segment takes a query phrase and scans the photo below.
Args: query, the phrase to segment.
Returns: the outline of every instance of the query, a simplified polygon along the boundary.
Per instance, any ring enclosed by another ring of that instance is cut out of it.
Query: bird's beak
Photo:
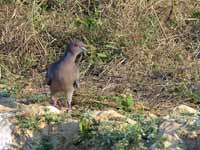
[[[87,52],[87,49],[84,47],[81,47],[81,51],[85,56]]]

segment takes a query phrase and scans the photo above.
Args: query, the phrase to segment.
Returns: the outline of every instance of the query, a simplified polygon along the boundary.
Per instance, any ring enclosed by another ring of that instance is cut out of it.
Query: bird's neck
[[[70,62],[75,62],[77,55],[71,52],[72,51],[68,51],[64,54],[63,59],[65,60],[72,61]]]

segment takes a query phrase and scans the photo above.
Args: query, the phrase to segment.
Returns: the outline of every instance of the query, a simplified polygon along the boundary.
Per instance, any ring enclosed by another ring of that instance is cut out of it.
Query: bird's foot
[[[72,109],[67,108],[67,112],[70,113],[72,112]]]
[[[73,83],[74,88],[80,88],[80,81],[79,80],[75,80],[74,85]]]
[[[61,109],[61,108],[57,100],[58,99],[52,98],[51,99],[50,104],[59,109]]]
[[[67,107],[68,105],[67,110],[68,113],[72,112],[72,108],[70,103],[67,103]]]
[[[50,103],[50,104],[55,105],[57,104],[57,100],[55,98],[51,98]]]

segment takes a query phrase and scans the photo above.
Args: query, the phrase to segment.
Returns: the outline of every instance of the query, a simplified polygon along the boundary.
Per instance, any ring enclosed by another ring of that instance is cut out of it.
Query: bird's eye
[[[79,45],[75,43],[74,46],[76,47],[80,46]]]

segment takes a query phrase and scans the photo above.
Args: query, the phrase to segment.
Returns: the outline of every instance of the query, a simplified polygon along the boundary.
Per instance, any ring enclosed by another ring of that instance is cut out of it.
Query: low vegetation
[[[114,2],[112,1],[65,1],[49,0],[45,1],[37,0],[10,0],[8,1],[0,1],[1,5],[1,18],[0,22],[1,30],[0,53],[1,87],[10,94],[20,98],[26,96],[25,89],[35,95],[34,89],[39,89],[40,94],[44,86],[44,82],[42,74],[45,70],[48,64],[55,60],[64,53],[68,43],[75,38],[79,38],[85,42],[89,51],[87,57],[80,59],[81,63],[81,77],[85,79],[81,83],[87,83],[85,87],[80,93],[89,97],[97,94],[100,89],[101,96],[120,95],[130,90],[135,100],[149,100],[151,107],[162,107],[163,100],[168,100],[163,103],[173,102],[178,103],[186,102],[199,103],[199,69],[198,65],[199,59],[199,4],[197,0],[189,1],[178,1],[174,0],[168,1],[140,1],[130,0],[125,2],[121,1]],[[162,102],[155,106],[155,102]]]
[[[39,130],[41,127],[40,128],[41,123],[44,123],[48,125],[54,124],[58,124],[62,122],[63,120],[64,122],[65,117],[50,113],[45,113],[47,114],[40,116],[42,115],[35,115],[19,116],[17,119],[17,124],[20,128],[25,129],[35,130]]]
[[[76,143],[83,148],[93,144],[105,147],[105,149],[115,149],[116,146],[122,149],[128,149],[133,145],[138,149],[146,149],[153,143],[158,142],[162,148],[162,140],[157,137],[160,120],[145,120],[144,111],[149,110],[161,115],[177,104],[185,103],[189,103],[197,108],[200,101],[200,71],[199,67],[200,49],[200,5],[198,0],[185,1],[171,0],[166,1],[150,0],[130,0],[124,1],[120,0],[116,1],[108,0],[99,1],[91,0],[86,1],[76,0],[0,0],[0,96],[13,96],[17,98],[17,101],[25,104],[38,103],[44,104],[49,98],[48,89],[44,80],[44,73],[48,65],[62,55],[65,51],[70,41],[76,38],[80,39],[86,44],[88,51],[87,56],[79,58],[81,77],[81,87],[75,94],[73,107],[78,108],[70,117],[74,117],[80,119],[80,131],[81,135],[79,139]],[[121,129],[115,129],[117,122],[110,122],[96,125],[85,110],[99,110],[110,107],[115,108],[139,122],[137,125],[129,125]],[[40,121],[49,124],[62,122],[66,117],[49,114],[42,116],[18,117],[18,125],[22,128],[34,130],[38,130]],[[44,137],[38,145],[38,150],[48,149],[48,137]]]
[[[99,147],[101,147],[101,149],[134,149],[136,150],[149,149],[151,145],[155,143],[159,144],[162,149],[162,142],[166,140],[165,139],[158,136],[158,128],[162,121],[159,119],[151,119],[144,115],[139,114],[129,115],[133,120],[137,120],[137,124],[133,125],[134,124],[124,124],[118,121],[110,120],[98,123],[99,122],[92,121],[88,115],[86,112],[80,122],[80,128],[81,134],[80,138],[76,141],[75,140],[74,144],[79,146],[80,149],[82,149],[90,147],[95,149]]]

